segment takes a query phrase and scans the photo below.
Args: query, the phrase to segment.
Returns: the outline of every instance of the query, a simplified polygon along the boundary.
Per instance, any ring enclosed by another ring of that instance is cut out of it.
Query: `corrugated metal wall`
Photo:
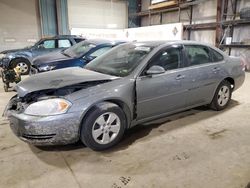
[[[56,0],[39,0],[39,4],[40,12],[41,21],[42,35],[45,36],[57,35],[58,31],[57,30],[57,21],[56,4]]]
[[[102,0],[68,0],[68,7],[69,23],[69,27],[72,28],[102,28],[100,29],[109,28],[119,28],[117,29],[127,28],[128,22],[128,11],[127,2],[125,1]]]
[[[38,40],[40,35],[40,27],[38,17],[38,6],[36,0],[0,0],[0,51],[7,49],[19,48],[33,44],[35,40]]]

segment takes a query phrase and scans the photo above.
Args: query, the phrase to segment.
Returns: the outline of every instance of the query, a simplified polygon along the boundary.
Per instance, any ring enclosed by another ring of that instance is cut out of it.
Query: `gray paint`
[[[76,68],[65,69],[36,75],[36,76],[22,82],[16,88],[18,98],[14,97],[10,102],[7,108],[6,114],[8,115],[15,134],[23,139],[22,134],[57,134],[52,139],[44,140],[24,140],[33,144],[54,144],[62,143],[62,144],[74,142],[78,139],[81,125],[81,120],[93,106],[104,101],[118,101],[123,108],[127,118],[129,127],[177,112],[194,107],[211,103],[216,89],[221,81],[229,77],[233,79],[235,83],[234,90],[238,89],[243,83],[245,76],[238,58],[232,58],[211,46],[210,47],[221,53],[224,57],[223,61],[216,63],[210,63],[189,67],[185,67],[174,70],[166,71],[165,73],[149,77],[140,75],[150,59],[160,50],[167,47],[171,47],[171,45],[194,44],[201,44],[196,42],[182,41],[174,42],[166,42],[147,42],[147,45],[152,45],[156,47],[145,57],[134,71],[129,76],[121,78],[114,77]],[[21,100],[25,101],[30,97],[36,93],[40,96],[46,96],[44,90],[57,88],[78,83],[95,81],[100,79],[104,80],[109,79],[113,81],[91,86],[63,96],[58,96],[65,98],[73,104],[66,114],[45,117],[25,115],[24,110],[31,103],[21,102],[17,103],[23,107],[18,110],[11,110],[13,100]],[[180,75],[185,77],[185,79],[177,79]],[[69,141],[68,130],[72,136]],[[219,67],[220,71],[216,71]],[[57,127],[56,131],[53,127]]]
[[[18,92],[18,96],[23,97],[29,93],[36,91],[50,89],[54,89],[61,88],[66,86],[75,84],[83,82],[99,81],[104,80],[111,80],[116,79],[116,77],[103,74],[95,72],[89,71],[85,69],[75,67],[73,68],[66,68],[62,70],[54,70],[52,74],[49,72],[42,73],[34,75],[22,81],[21,83],[17,84],[16,88],[15,88]]]

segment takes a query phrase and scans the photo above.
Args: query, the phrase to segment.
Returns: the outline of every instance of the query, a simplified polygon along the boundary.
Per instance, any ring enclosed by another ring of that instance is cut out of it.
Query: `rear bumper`
[[[235,84],[234,91],[240,88],[243,84],[245,80],[245,72],[242,73],[242,74],[234,79]]]
[[[35,145],[62,145],[77,142],[79,139],[79,134],[80,120],[81,114],[71,113],[53,116],[43,117],[32,116],[21,113],[22,114],[17,114],[12,111],[8,111],[8,117],[10,124],[11,129],[16,136],[22,140],[28,143]]]

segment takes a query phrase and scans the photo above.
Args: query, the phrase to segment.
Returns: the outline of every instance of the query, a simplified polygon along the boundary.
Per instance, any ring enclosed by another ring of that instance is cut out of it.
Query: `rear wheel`
[[[225,109],[228,105],[231,99],[232,92],[232,88],[230,83],[228,81],[224,80],[223,80],[218,87],[216,91],[213,99],[210,105],[211,108],[218,111],[221,110]]]
[[[126,117],[123,111],[120,107],[115,104],[107,102],[103,102],[94,107],[87,115],[84,121],[83,122],[81,130],[81,139],[84,143],[85,145],[94,150],[104,150],[109,148],[118,143],[122,137],[124,133],[126,125]]]

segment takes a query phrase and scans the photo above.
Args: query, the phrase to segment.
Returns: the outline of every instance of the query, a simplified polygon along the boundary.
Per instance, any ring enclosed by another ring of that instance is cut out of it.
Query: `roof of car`
[[[113,44],[117,44],[126,42],[127,41],[113,40],[99,39],[89,39],[84,41],[87,42],[97,45],[106,44],[108,43]]]
[[[55,35],[57,36],[45,37],[41,39],[54,39],[67,38],[85,38],[77,35]]]
[[[133,43],[137,43],[138,45],[138,43],[151,47],[156,47],[162,45],[163,45],[166,44],[164,45],[170,44],[168,45],[175,44],[191,44],[202,45],[206,45],[210,46],[209,44],[197,42],[198,41],[182,40],[157,40],[155,41],[136,41]]]

